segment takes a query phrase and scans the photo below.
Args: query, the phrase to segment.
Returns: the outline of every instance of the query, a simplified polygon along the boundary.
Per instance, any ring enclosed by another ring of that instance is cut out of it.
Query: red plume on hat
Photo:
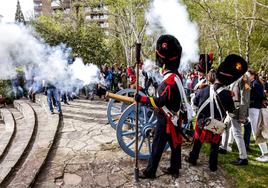
[[[229,85],[236,81],[238,79],[245,74],[248,68],[247,62],[240,56],[235,54],[229,54],[225,59],[219,66],[216,75],[217,79],[223,84],[225,85]]]

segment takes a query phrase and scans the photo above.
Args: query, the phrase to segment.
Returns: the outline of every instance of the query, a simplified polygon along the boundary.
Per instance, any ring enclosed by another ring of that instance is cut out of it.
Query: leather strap
[[[216,93],[218,94],[222,92],[224,89],[225,88],[221,87],[215,91],[217,92],[215,93],[214,89],[214,85],[210,85],[210,91],[209,95],[210,95],[208,99],[202,104],[197,113],[197,119],[199,115],[204,108],[209,104],[210,104],[210,107],[211,117],[214,118],[214,105],[213,103],[215,99],[216,106],[220,114],[222,120],[223,117],[220,109],[219,106],[216,96]]]
[[[187,105],[190,106],[190,105],[187,99],[184,88],[183,87],[182,83],[179,77],[176,75],[174,78],[175,81],[180,93],[181,98],[181,102],[184,108],[187,110]],[[164,113],[169,113],[174,115],[179,116],[179,113],[180,111],[177,113],[172,112],[169,110],[168,110],[165,106],[161,108],[166,112]],[[165,80],[174,73],[169,73],[165,75],[163,80]]]

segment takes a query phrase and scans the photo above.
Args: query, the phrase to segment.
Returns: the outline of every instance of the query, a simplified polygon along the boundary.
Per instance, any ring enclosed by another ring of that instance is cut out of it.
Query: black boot
[[[209,167],[210,171],[214,172],[217,171],[217,164],[216,166],[214,165],[209,165]]]
[[[198,165],[196,164],[198,163],[190,158],[192,157],[186,156],[185,159],[185,161],[193,165],[194,166]]]
[[[155,179],[156,177],[156,175],[155,174],[151,174],[149,173],[145,170],[141,172],[143,173],[139,175],[139,178],[144,179]]]
[[[227,150],[223,149],[224,148],[219,147],[219,151],[217,151],[221,154],[227,154]]]
[[[172,177],[177,178],[179,177],[179,170],[173,170],[169,167],[170,168],[161,168],[162,172],[169,175],[172,175]]]
[[[231,162],[231,164],[239,166],[244,165],[248,165],[248,160],[246,159],[242,159],[238,158],[237,160]]]

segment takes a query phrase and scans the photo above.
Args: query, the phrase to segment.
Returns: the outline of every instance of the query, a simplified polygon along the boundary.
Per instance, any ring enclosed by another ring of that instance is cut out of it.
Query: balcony
[[[104,22],[108,19],[108,15],[98,14],[90,14],[92,15],[88,15],[85,17],[90,17],[92,21],[93,20],[98,21],[103,21]],[[89,21],[89,18],[88,19]]]
[[[64,10],[65,15],[66,14],[70,14],[71,12],[71,10],[72,9],[68,8]]]
[[[37,4],[43,3],[42,2],[42,0],[34,0],[33,2]]]
[[[60,7],[60,3],[53,1],[51,4],[52,9],[56,8],[56,9]]]
[[[42,3],[38,4],[34,4],[34,8],[37,8],[42,7]]]
[[[108,28],[109,26],[110,25],[106,22],[102,23],[100,23],[100,27],[103,28]]]
[[[34,6],[34,11],[37,12],[41,12],[42,10],[42,6]]]
[[[86,15],[85,20],[88,21],[92,20],[91,16],[87,16]]]

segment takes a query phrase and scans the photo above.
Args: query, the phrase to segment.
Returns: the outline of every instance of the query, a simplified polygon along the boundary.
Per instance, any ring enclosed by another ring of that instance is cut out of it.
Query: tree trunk
[[[246,44],[245,55],[246,59],[245,59],[249,64],[250,60],[250,42],[251,34],[252,34],[255,21],[256,15],[256,0],[254,0],[253,3],[252,18],[253,18],[247,26],[248,30],[246,38]]]
[[[237,0],[235,2],[235,7],[234,5],[235,11],[235,20],[236,34],[236,38],[237,38],[239,53],[241,57],[242,55],[241,43],[240,32],[238,18],[238,4]]]

